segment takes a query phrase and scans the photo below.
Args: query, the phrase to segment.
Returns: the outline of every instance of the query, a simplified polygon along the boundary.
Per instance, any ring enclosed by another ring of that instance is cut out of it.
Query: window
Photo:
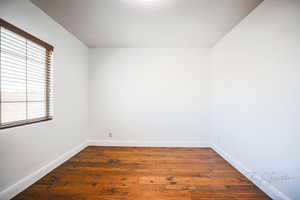
[[[52,119],[51,114],[50,102],[51,98],[50,84],[51,76],[51,59],[53,50],[52,46],[29,34],[1,19],[0,20],[0,129],[34,123]]]

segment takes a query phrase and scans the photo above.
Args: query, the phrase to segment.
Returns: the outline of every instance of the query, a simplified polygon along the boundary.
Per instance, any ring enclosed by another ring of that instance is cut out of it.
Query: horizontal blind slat
[[[42,59],[44,60],[37,58],[39,57],[35,57],[22,54],[22,52],[15,52],[11,50],[7,49],[1,49],[1,53],[4,53],[4,57],[6,55],[10,57],[13,57],[17,59],[23,60],[27,58],[28,60],[37,64],[46,64],[48,62],[47,59]]]

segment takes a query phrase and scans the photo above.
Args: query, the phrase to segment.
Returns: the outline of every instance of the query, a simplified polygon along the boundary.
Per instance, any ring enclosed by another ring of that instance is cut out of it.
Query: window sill
[[[4,124],[0,125],[0,130],[3,129],[11,128],[21,126],[28,125],[36,123],[43,122],[47,121],[52,120],[52,117],[48,117],[46,118],[40,118],[28,120],[20,121],[9,123]]]

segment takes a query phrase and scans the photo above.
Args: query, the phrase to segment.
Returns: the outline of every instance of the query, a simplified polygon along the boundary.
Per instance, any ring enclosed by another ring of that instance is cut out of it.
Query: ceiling
[[[69,31],[89,47],[138,47],[161,48],[184,47],[211,47],[256,7],[263,0],[83,0],[30,0]]]

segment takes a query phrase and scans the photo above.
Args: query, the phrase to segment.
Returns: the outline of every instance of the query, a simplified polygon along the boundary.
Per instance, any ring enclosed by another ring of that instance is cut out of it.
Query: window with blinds
[[[52,119],[51,112],[51,59],[53,50],[52,46],[29,34],[1,19],[0,20],[0,129],[28,124],[44,121]]]

